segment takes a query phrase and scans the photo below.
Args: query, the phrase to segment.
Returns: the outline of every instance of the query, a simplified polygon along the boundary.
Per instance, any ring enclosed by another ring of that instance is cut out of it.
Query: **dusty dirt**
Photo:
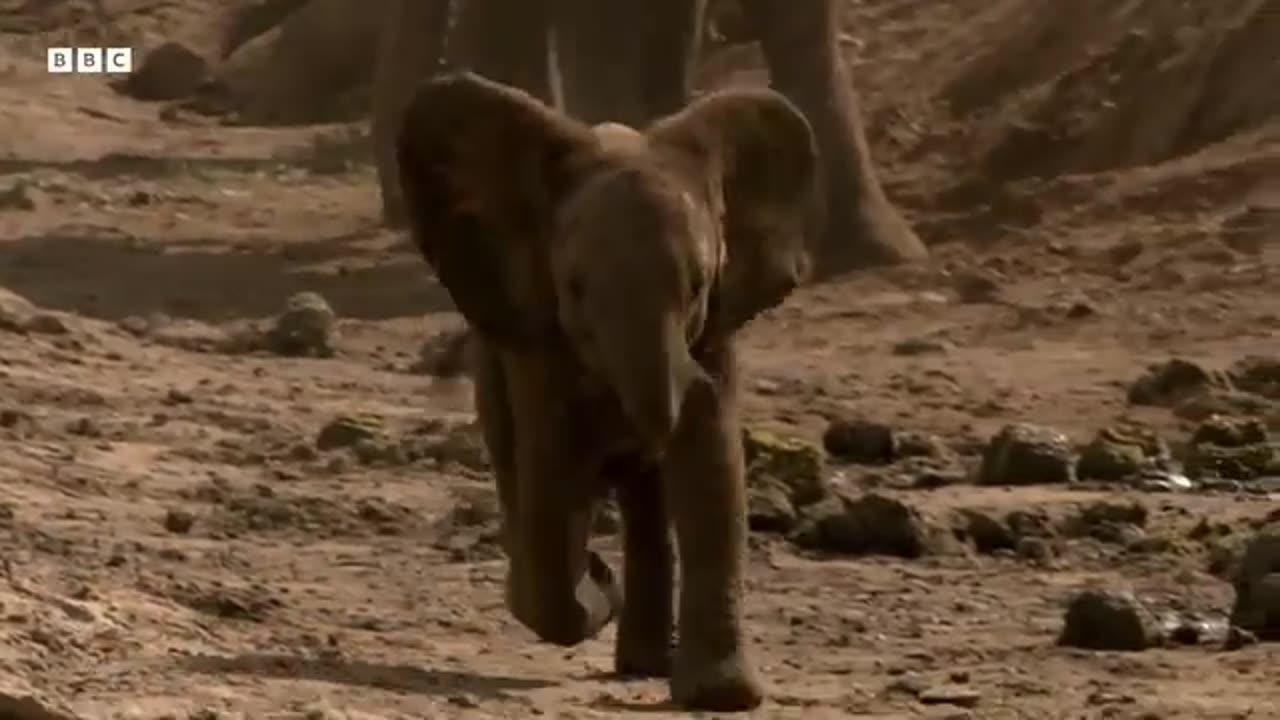
[[[0,716],[27,718],[324,718],[673,717],[663,684],[609,678],[612,631],[570,651],[539,645],[502,610],[502,562],[493,542],[492,494],[466,430],[471,411],[467,380],[423,373],[418,350],[434,331],[457,326],[446,297],[399,235],[380,229],[365,123],[258,128],[120,96],[103,77],[46,76],[42,51],[50,45],[129,44],[139,52],[174,38],[217,61],[219,2],[24,2],[0,0],[0,388]],[[929,266],[866,273],[802,292],[745,333],[751,425],[817,442],[831,417],[857,417],[939,437],[971,472],[984,443],[1006,423],[1028,421],[1059,429],[1079,446],[1117,421],[1144,426],[1180,448],[1195,425],[1195,412],[1129,405],[1125,389],[1151,364],[1177,356],[1220,369],[1248,355],[1280,355],[1280,6],[1269,0],[1091,2],[862,0],[848,4],[848,46],[888,188],[936,250]],[[1233,598],[1204,522],[1238,538],[1275,507],[1275,478],[1178,493],[1153,494],[1114,484],[980,486],[964,481],[904,489],[895,469],[830,463],[828,472],[853,492],[872,484],[935,519],[960,509],[1025,510],[1063,519],[1099,499],[1141,503],[1149,512],[1139,538],[1062,536],[1055,558],[961,549],[910,560],[812,554],[770,533],[755,535],[748,619],[772,697],[757,718],[1278,718],[1280,647],[1266,642],[1225,653],[1218,638],[1131,654],[1057,648],[1067,599],[1088,586],[1131,591],[1161,615],[1193,614],[1220,628]],[[301,291],[319,292],[338,317],[332,355],[282,358],[246,341]],[[709,59],[707,78],[753,81],[756,52],[733,46]],[[1276,404],[1261,397],[1223,407],[1257,415],[1280,433]],[[340,416],[362,444],[320,430]]]

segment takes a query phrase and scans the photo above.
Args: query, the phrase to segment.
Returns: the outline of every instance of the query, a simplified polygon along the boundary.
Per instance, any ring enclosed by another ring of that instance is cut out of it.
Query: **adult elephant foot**
[[[815,251],[815,277],[819,279],[857,268],[915,261],[929,256],[926,248],[885,194],[877,176],[863,128],[858,99],[838,44],[837,4],[831,0],[741,0],[754,32],[760,38],[773,86],[795,103],[812,124],[819,152],[825,188],[825,227]]]
[[[849,192],[855,192],[858,185],[866,186],[866,181],[847,179],[843,182],[832,182],[828,192],[826,226],[821,236],[817,256],[815,277],[822,278],[869,266],[898,264],[927,259],[928,250],[898,209],[880,192],[859,201],[852,200]]]

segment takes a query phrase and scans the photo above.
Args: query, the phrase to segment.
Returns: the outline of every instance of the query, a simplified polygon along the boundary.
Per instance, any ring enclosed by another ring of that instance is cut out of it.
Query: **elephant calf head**
[[[713,338],[726,338],[757,314],[781,302],[809,273],[805,234],[815,217],[816,151],[808,121],[786,100],[770,90],[733,90],[710,94],[641,131],[611,124],[590,127],[554,111],[521,91],[461,72],[424,82],[408,107],[397,147],[399,170],[414,240],[467,320],[494,343],[518,348],[566,341],[581,361],[610,385],[642,438],[659,445],[676,425],[685,389],[703,374],[690,349]]]

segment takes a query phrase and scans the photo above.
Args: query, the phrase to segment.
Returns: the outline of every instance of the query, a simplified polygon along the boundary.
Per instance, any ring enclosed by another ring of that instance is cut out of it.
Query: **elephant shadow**
[[[511,693],[551,687],[556,684],[542,679],[483,674],[475,672],[434,669],[405,664],[390,665],[355,660],[308,657],[286,654],[260,653],[246,653],[231,656],[197,655],[184,659],[183,664],[189,671],[206,675],[246,675],[267,679],[316,681],[342,685],[373,688],[394,692],[426,695],[471,694],[481,699],[497,700],[510,699]]]
[[[627,701],[614,697],[603,697],[595,700],[589,704],[594,709],[618,715],[679,712],[683,709],[673,701],[669,699],[649,702]]]

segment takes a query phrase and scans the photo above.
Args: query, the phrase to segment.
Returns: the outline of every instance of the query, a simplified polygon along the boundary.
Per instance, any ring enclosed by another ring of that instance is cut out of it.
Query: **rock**
[[[428,458],[444,465],[452,464],[477,472],[487,472],[491,467],[486,447],[478,423],[455,423],[446,425],[436,434],[426,436],[418,434],[406,438],[402,441],[408,460]]]
[[[1195,614],[1180,614],[1168,623],[1167,637],[1173,643],[1186,646],[1192,646],[1200,644],[1213,631],[1215,623]]]
[[[1194,489],[1195,485],[1186,475],[1178,472],[1159,470],[1143,470],[1133,481],[1133,488],[1145,492],[1182,492]]]
[[[12,431],[19,438],[24,437],[38,428],[38,424],[34,416],[25,411],[14,408],[2,408],[0,412],[0,428]]]
[[[1197,445],[1206,443],[1226,448],[1237,448],[1258,443],[1266,442],[1269,438],[1267,428],[1261,421],[1253,419],[1239,419],[1217,415],[1205,419],[1192,435],[1191,443]]]
[[[855,498],[836,496],[813,506],[807,510],[800,526],[792,536],[796,544],[806,548],[850,555],[884,555],[906,558],[917,558],[940,549],[936,532],[917,511],[902,501],[875,493],[869,493]]]
[[[362,439],[351,445],[352,454],[363,466],[401,466],[410,464],[413,460],[406,450],[404,444],[379,435],[379,437]]]
[[[503,555],[503,520],[496,490],[492,487],[482,487],[462,495],[454,506],[443,516],[434,523],[434,531],[438,537],[434,546],[449,553],[453,560],[460,562],[495,559]]]
[[[283,356],[330,357],[335,353],[334,343],[336,336],[336,315],[324,298],[313,292],[300,292],[287,299],[285,311],[275,319],[264,339],[268,350]]]
[[[1127,264],[1138,258],[1145,251],[1145,247],[1142,242],[1135,239],[1121,240],[1107,249],[1107,258],[1110,264],[1119,267]]]
[[[1111,482],[1125,480],[1141,473],[1144,469],[1161,467],[1171,461],[1172,455],[1166,443],[1155,434],[1137,429],[1110,427],[1102,429],[1082,451],[1076,465],[1077,478]]]
[[[921,337],[915,337],[902,340],[894,344],[892,348],[892,354],[902,356],[915,356],[929,354],[944,354],[952,350],[952,344],[944,340]]]
[[[1227,247],[1239,253],[1250,255],[1258,255],[1262,253],[1266,245],[1280,236],[1280,208],[1262,204],[1250,204],[1224,219],[1222,226],[1220,240]]]
[[[166,512],[163,522],[164,527],[169,533],[184,535],[190,532],[194,525],[196,520],[195,515],[188,511],[177,509],[171,509]]]
[[[1257,419],[1239,419],[1215,415],[1206,419],[1193,433],[1187,464],[1188,473],[1196,478],[1213,477],[1244,481],[1280,474],[1280,442],[1271,441],[1266,425]]]
[[[787,488],[790,502],[797,507],[814,503],[828,495],[829,489],[824,478],[825,463],[821,449],[811,443],[795,438],[783,438],[763,430],[754,428],[745,428],[743,432],[743,444],[749,485],[757,485],[772,479]]]
[[[1215,577],[1228,582],[1233,582],[1238,576],[1247,540],[1239,535],[1223,535],[1203,538],[1207,557],[1206,572]]]
[[[1149,511],[1146,506],[1136,501],[1124,503],[1101,500],[1085,504],[1079,508],[1075,521],[1084,527],[1108,523],[1121,523],[1130,524],[1140,527],[1145,527],[1149,518]]]
[[[975,549],[981,553],[993,553],[1004,550],[1015,551],[1024,540],[1031,539],[1047,542],[1055,535],[1047,516],[1037,515],[1024,511],[1012,511],[1001,517],[992,511],[978,508],[963,508],[957,511],[956,527],[973,543]]]
[[[960,303],[967,304],[992,303],[1001,300],[1001,287],[999,282],[993,274],[975,269],[969,269],[956,272],[952,276],[952,283],[956,296]]]
[[[25,298],[4,288],[0,288],[0,330],[12,332],[25,332],[25,327],[31,316],[37,312],[35,306]]]
[[[470,334],[466,327],[438,332],[426,340],[419,351],[419,357],[411,369],[415,372],[445,378],[461,376],[468,371],[468,341]]]
[[[1245,415],[1262,416],[1280,408],[1280,403],[1275,402],[1251,393],[1224,389],[1211,389],[1185,398],[1173,406],[1173,414],[1178,418],[1195,422],[1200,422],[1215,414],[1228,415]]]
[[[501,509],[496,489],[485,487],[472,492],[461,493],[458,501],[443,519],[450,525],[458,527],[482,527],[495,525],[501,521]]]
[[[123,83],[122,92],[136,99],[150,101],[175,100],[192,95],[209,76],[209,63],[200,55],[186,46],[176,42],[168,41],[157,46],[145,54]]]
[[[1196,446],[1194,455],[1188,464],[1188,472],[1196,478],[1213,477],[1242,481],[1250,481],[1273,476],[1280,475],[1280,442],[1267,442],[1236,448],[1224,448],[1212,445],[1204,445]]]
[[[7,677],[0,681],[4,687],[0,687],[0,718],[7,720],[76,720],[76,716],[66,711],[57,708],[29,690],[24,681],[9,682]]]
[[[979,485],[1022,485],[1042,483],[1066,483],[1075,481],[1074,454],[1068,439],[1064,434],[1053,429],[1026,423],[1019,423],[1005,426],[989,443],[984,451],[978,477]]]
[[[944,684],[925,689],[917,697],[922,704],[929,705],[945,704],[968,708],[976,707],[980,702],[982,696],[978,690],[968,686],[956,684]]]
[[[797,515],[787,488],[775,480],[766,480],[748,488],[748,521],[751,531],[784,534],[791,531],[797,523]]]
[[[18,182],[5,189],[0,189],[0,210],[23,211],[31,211],[36,209],[37,205],[30,190],[30,186],[24,182]]]
[[[1092,589],[1077,594],[1070,602],[1066,612],[1064,625],[1058,640],[1058,645],[1091,650],[1114,651],[1141,651],[1161,644],[1161,633],[1157,621],[1146,607],[1142,605],[1132,593]]]
[[[870,421],[851,419],[831,421],[824,432],[822,440],[824,449],[832,456],[848,462],[877,465],[891,463],[896,459],[898,451],[897,437],[891,428],[883,424]]]
[[[1087,318],[1095,317],[1101,314],[1101,312],[1096,305],[1086,301],[1077,301],[1069,304],[1063,310],[1063,315],[1069,319],[1077,320]]]
[[[1240,559],[1232,583],[1236,594],[1230,617],[1231,625],[1249,631],[1261,639],[1271,641],[1280,640],[1280,521],[1263,528],[1249,540]]]
[[[958,525],[980,553],[991,553],[1001,550],[1013,550],[1018,539],[1006,523],[989,512],[972,508],[963,508],[958,511],[959,519]]]
[[[1121,503],[1106,501],[1096,501],[1080,506],[1075,514],[1064,522],[1066,532],[1071,536],[1092,538],[1101,542],[1124,546],[1130,546],[1143,540],[1149,512],[1145,506],[1137,502]]]
[[[1056,534],[1051,519],[1044,511],[1012,510],[1006,516],[1004,521],[1016,538],[1031,537],[1047,539],[1054,538]]]
[[[911,478],[910,486],[912,489],[927,490],[961,484],[967,480],[969,475],[965,468],[958,464],[939,464],[932,460],[928,460],[913,467],[906,468]]]
[[[376,419],[348,416],[344,416],[335,419],[324,426],[317,435],[316,442],[317,449],[324,451],[345,447],[353,447],[363,441],[369,441],[378,439],[383,436],[382,428]]]
[[[1239,389],[1274,400],[1280,400],[1280,357],[1271,357],[1253,355],[1242,358],[1232,365],[1228,372]]]
[[[1052,560],[1057,553],[1052,542],[1045,538],[1037,537],[1023,537],[1018,539],[1014,552],[1018,558],[1035,563],[1046,563]]]
[[[913,431],[903,431],[894,433],[896,449],[895,454],[895,459],[911,458],[926,458],[949,461],[954,461],[958,459],[956,454],[941,437],[928,433]]]
[[[1129,403],[1136,405],[1172,406],[1190,396],[1200,394],[1212,389],[1230,389],[1230,383],[1223,373],[1208,370],[1200,365],[1186,360],[1174,358],[1166,362],[1149,366],[1148,371],[1130,386],[1127,397]]]
[[[1234,626],[1229,626],[1227,632],[1223,645],[1223,649],[1227,651],[1235,651],[1254,644],[1258,642],[1257,636],[1245,629]]]

